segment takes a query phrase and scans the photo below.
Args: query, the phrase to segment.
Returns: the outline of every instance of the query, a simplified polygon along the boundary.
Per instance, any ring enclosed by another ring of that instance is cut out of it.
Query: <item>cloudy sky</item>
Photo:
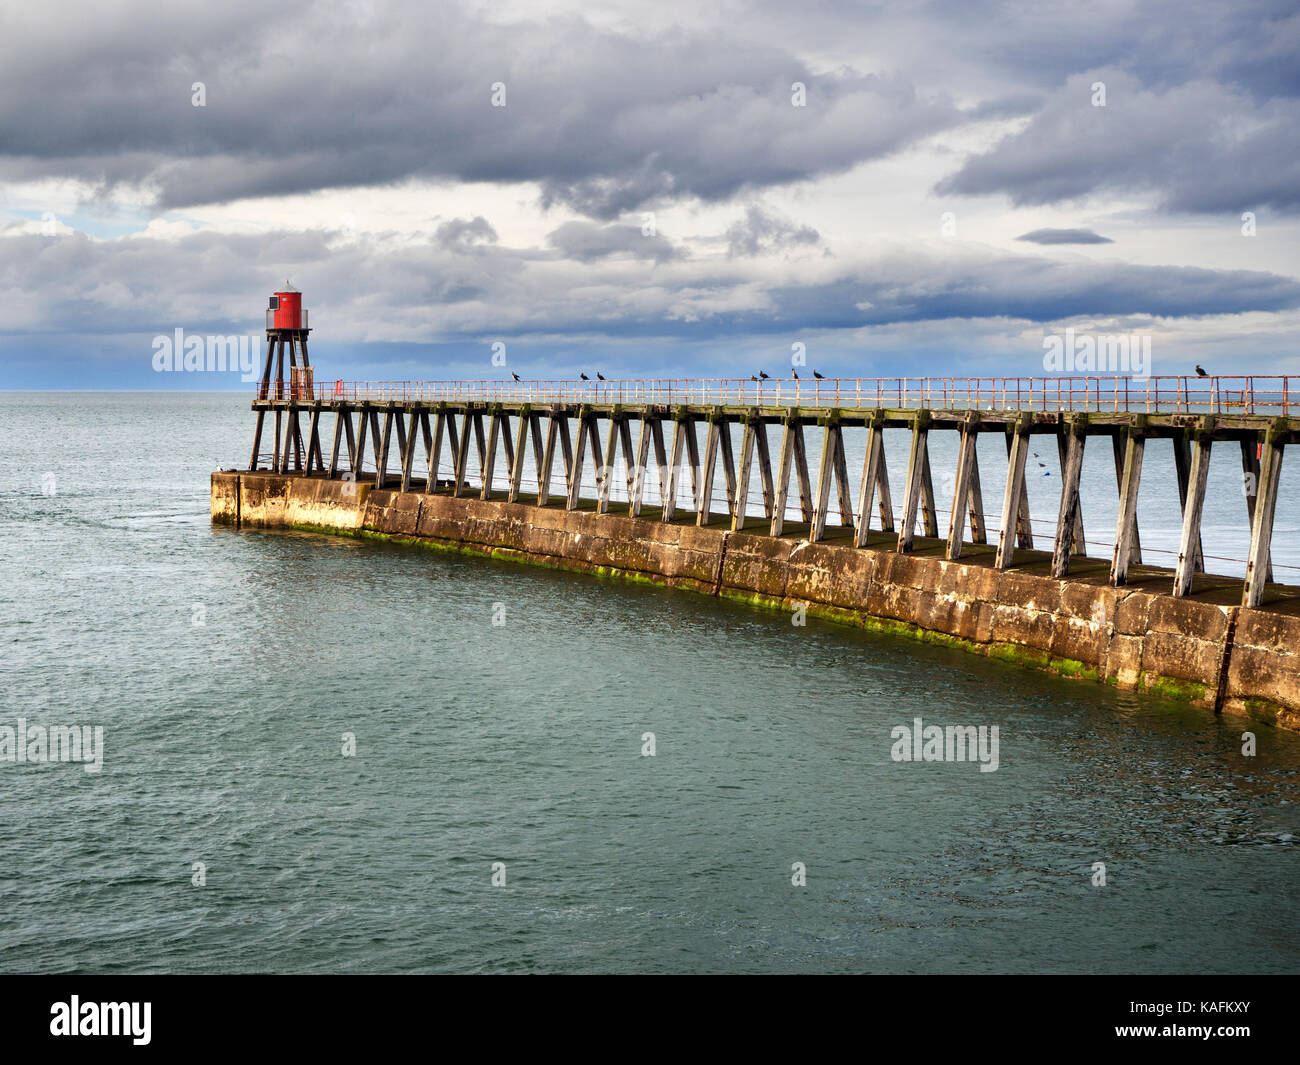
[[[235,375],[155,373],[152,341],[161,334],[260,334],[267,296],[287,278],[305,293],[318,377],[357,380],[575,376],[581,370],[616,376],[788,376],[793,343],[827,376],[1042,375],[1044,336],[1062,331],[1150,334],[1155,373],[1300,373],[1300,13],[1293,3],[833,3],[822,0],[401,2],[29,3],[0,0],[0,388],[246,388]],[[493,343],[505,342],[508,367],[492,366]]]

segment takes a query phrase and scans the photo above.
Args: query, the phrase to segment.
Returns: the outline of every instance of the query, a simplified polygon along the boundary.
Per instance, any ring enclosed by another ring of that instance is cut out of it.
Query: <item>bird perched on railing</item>
[[[598,379],[602,381],[606,380],[604,377],[602,373],[598,372],[596,376],[597,376]]]
[[[512,371],[512,376],[515,381],[518,382],[521,380],[520,376],[516,373]]]
[[[768,375],[763,371],[759,371],[759,379],[764,380],[769,379],[769,375]]]
[[[799,375],[798,377],[797,371],[792,370],[792,375],[794,380],[799,380]]]
[[[584,371],[580,373],[580,378],[585,381],[589,380],[588,374],[587,376]]]
[[[813,373],[815,378],[820,380],[824,378],[822,374],[814,369]]]
[[[1203,367],[1198,364],[1195,367],[1196,372],[1199,377],[1203,377],[1208,376],[1207,371]]]

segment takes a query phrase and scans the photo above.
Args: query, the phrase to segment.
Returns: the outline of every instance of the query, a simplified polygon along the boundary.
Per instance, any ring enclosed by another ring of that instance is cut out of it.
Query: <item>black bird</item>
[[[606,380],[605,379],[602,373],[598,372],[597,374],[597,378],[602,381]]]
[[[763,380],[769,379],[769,375],[767,375],[764,371],[760,371],[759,378]]]
[[[824,379],[823,375],[814,369],[813,374],[816,379]]]
[[[1196,372],[1199,377],[1203,377],[1208,376],[1207,371],[1203,367],[1198,364],[1195,368]]]
[[[512,376],[517,383],[521,380],[520,376],[516,373],[512,371]]]
[[[584,372],[580,374],[581,379],[585,381],[590,379],[589,378]]]
[[[792,375],[795,380],[799,380],[799,376],[796,371],[795,372],[792,368]]]
[[[757,381],[758,379],[756,376],[751,374],[750,380],[753,381]]]

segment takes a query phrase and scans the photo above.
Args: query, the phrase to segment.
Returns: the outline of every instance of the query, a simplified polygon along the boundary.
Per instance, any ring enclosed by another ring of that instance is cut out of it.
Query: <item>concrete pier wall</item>
[[[214,522],[264,528],[292,528],[385,537],[571,570],[619,576],[787,609],[805,603],[809,613],[877,630],[901,633],[1065,675],[1157,694],[1300,731],[1300,617],[1265,609],[1252,609],[1111,586],[1102,578],[1059,579],[972,563],[706,526],[678,525],[614,514],[373,488],[353,482],[277,473],[213,473],[210,508]]]

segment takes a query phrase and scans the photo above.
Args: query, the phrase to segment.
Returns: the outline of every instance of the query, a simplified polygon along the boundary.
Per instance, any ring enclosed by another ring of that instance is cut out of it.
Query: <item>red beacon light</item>
[[[286,281],[284,288],[275,292],[270,298],[267,314],[267,329],[288,329],[295,330],[308,328],[308,312],[302,308],[302,293]]]
[[[286,280],[283,287],[271,295],[266,313],[267,348],[258,393],[258,399],[299,401],[314,399],[312,371],[307,349],[308,328],[308,312],[302,306],[302,293]]]

